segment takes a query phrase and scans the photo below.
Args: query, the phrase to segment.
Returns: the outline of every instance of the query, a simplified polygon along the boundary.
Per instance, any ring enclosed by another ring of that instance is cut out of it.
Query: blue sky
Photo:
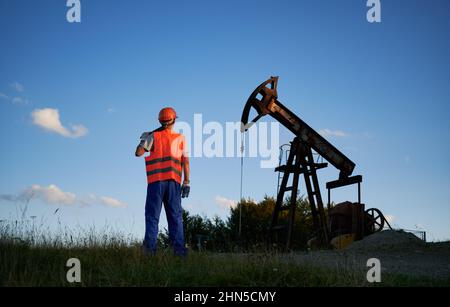
[[[0,0],[0,108],[1,124],[0,220],[14,216],[15,204],[5,199],[34,189],[43,196],[30,202],[28,215],[44,217],[49,224],[56,222],[54,212],[59,207],[58,218],[68,226],[109,224],[140,235],[143,231],[143,219],[146,184],[143,160],[132,156],[141,132],[156,128],[158,110],[168,104],[177,109],[181,121],[192,123],[194,113],[202,113],[204,121],[238,121],[247,98],[257,85],[272,75],[279,75],[279,99],[316,130],[345,131],[345,137],[329,136],[329,140],[357,164],[355,174],[363,174],[362,196],[367,207],[376,207],[393,217],[395,226],[411,229],[418,227],[427,231],[429,240],[450,239],[449,164],[446,158],[450,156],[449,125],[450,43],[450,4],[444,0],[382,1],[382,23],[372,25],[366,21],[366,0],[343,1],[135,1],[97,0],[81,1],[81,23],[71,24],[66,21],[66,1],[45,1]],[[183,204],[190,212],[226,218],[228,210],[221,205],[239,198],[240,159],[236,158],[192,158],[192,194]],[[261,169],[257,157],[245,160],[244,196],[258,199],[276,193],[276,175],[272,169]],[[32,111],[46,108],[58,110],[61,123],[67,130],[66,136],[46,131],[33,122]],[[53,204],[48,200],[54,184],[66,199],[73,195],[78,201],[71,204]],[[346,189],[333,195],[336,201],[356,199],[356,190]],[[321,184],[337,178],[337,171],[331,168],[320,172]],[[82,125],[89,132],[73,138],[72,125]],[[281,143],[287,142],[293,137],[281,127]]]

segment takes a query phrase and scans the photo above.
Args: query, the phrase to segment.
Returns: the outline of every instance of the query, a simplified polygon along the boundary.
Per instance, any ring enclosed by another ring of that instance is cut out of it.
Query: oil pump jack
[[[362,175],[352,176],[355,164],[317,132],[291,111],[278,100],[277,87],[278,77],[271,77],[256,88],[248,99],[243,111],[241,122],[241,133],[245,132],[263,116],[270,115],[293,133],[295,137],[290,144],[289,154],[286,160],[286,165],[280,165],[274,170],[283,173],[269,231],[269,238],[273,239],[275,235],[282,233],[285,240],[285,248],[289,250],[292,239],[300,176],[303,175],[308,199],[310,205],[314,232],[314,242],[322,247],[331,247],[342,248],[354,241],[383,229],[385,223],[390,226],[381,212],[374,208],[366,210],[361,201],[360,185],[362,181]],[[326,184],[328,194],[327,213],[324,207],[317,174],[317,170],[327,167],[329,163],[323,163],[323,158],[339,170],[339,178]],[[331,190],[353,184],[358,184],[358,202],[354,203],[348,202],[341,203],[331,207]],[[284,210],[288,211],[288,216],[287,224],[280,223],[280,215]],[[253,120],[249,121],[250,111],[256,109],[257,115]],[[289,203],[285,204],[286,191],[291,193]],[[291,174],[292,176],[292,185],[288,186]],[[314,155],[319,155],[322,159],[315,159]]]

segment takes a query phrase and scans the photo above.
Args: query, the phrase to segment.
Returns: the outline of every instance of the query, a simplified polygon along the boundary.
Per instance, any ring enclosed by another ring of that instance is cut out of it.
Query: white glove
[[[140,146],[147,150],[148,151],[150,151],[153,145],[153,133],[149,132],[143,132],[140,138],[141,139]]]

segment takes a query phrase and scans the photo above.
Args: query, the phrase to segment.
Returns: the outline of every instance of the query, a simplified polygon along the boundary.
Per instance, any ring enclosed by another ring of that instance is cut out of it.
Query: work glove
[[[189,184],[183,184],[181,188],[181,196],[182,198],[186,198],[188,197],[190,192],[190,188]]]

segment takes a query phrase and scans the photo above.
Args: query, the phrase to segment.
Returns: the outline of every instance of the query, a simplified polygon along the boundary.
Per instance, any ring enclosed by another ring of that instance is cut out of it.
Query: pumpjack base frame
[[[270,236],[269,236],[271,243],[277,231],[286,230],[287,234],[285,244],[285,249],[289,250],[290,248],[295,217],[300,176],[303,175],[309,203],[310,203],[314,230],[319,241],[322,246],[328,246],[330,236],[317,175],[317,170],[322,168],[327,167],[328,163],[316,163],[313,156],[312,149],[308,143],[297,137],[291,142],[291,148],[285,165],[277,167],[275,171],[284,172],[279,190],[270,228]],[[280,215],[285,210],[289,210],[287,225],[280,224]],[[286,192],[291,192],[290,199],[288,205],[283,205],[285,200]],[[293,176],[291,186],[287,186],[291,175]]]

